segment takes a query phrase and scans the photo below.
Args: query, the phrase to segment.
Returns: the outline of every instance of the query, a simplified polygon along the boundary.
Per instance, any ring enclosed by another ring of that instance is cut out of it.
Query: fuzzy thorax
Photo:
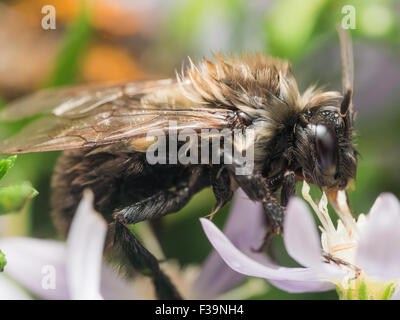
[[[211,62],[205,58],[196,65],[189,59],[190,66],[182,75],[176,75],[183,95],[194,104],[226,108],[243,112],[252,120],[252,125],[255,130],[255,146],[257,151],[255,155],[255,160],[262,160],[266,155],[260,150],[266,150],[265,146],[269,143],[279,130],[287,130],[289,126],[293,126],[300,113],[306,109],[325,106],[338,106],[338,102],[341,97],[340,93],[332,91],[324,92],[314,86],[309,87],[304,93],[300,94],[296,81],[291,71],[289,61],[270,57],[260,54],[246,54],[239,57],[214,55],[215,62]]]

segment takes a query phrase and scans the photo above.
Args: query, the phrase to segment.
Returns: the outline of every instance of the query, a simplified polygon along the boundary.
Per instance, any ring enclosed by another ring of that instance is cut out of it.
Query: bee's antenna
[[[338,29],[339,36],[341,49],[342,73],[342,87],[343,99],[340,108],[340,116],[345,117],[352,108],[353,85],[354,81],[354,68],[353,53],[352,44],[349,32],[340,26],[336,29]]]

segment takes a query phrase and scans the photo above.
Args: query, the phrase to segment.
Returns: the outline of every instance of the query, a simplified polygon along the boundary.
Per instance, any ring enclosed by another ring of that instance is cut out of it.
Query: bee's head
[[[340,114],[339,108],[327,106],[321,106],[308,109],[302,112],[294,128],[294,156],[296,163],[297,169],[302,175],[305,180],[318,186],[322,189],[333,190],[344,189],[347,187],[349,180],[354,179],[356,175],[357,159],[357,152],[352,142],[352,113],[348,113],[344,116]]]
[[[337,190],[341,190],[347,187],[350,180],[355,178],[357,165],[357,152],[352,142],[353,129],[352,129],[354,112],[352,102],[354,77],[353,54],[350,36],[342,27],[338,28],[341,47],[342,69],[342,94],[331,92],[315,92],[311,89],[307,90],[303,95],[304,106],[294,126],[294,147],[293,158],[297,173],[301,174],[302,178],[324,189],[334,198]]]

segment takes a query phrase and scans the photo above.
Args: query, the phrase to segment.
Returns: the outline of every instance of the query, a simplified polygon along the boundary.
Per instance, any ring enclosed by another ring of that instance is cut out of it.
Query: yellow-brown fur
[[[225,58],[221,55],[214,55],[215,63],[205,58],[196,65],[189,59],[190,65],[186,72],[177,76],[183,95],[193,103],[199,105],[208,105],[212,107],[220,106],[243,112],[257,122],[255,128],[255,161],[262,161],[266,156],[264,151],[266,146],[277,131],[283,128],[291,118],[303,110],[323,106],[335,106],[342,95],[338,92],[332,91],[324,92],[312,85],[301,95],[296,81],[291,71],[289,61],[271,57],[258,53],[234,57],[229,55]]]

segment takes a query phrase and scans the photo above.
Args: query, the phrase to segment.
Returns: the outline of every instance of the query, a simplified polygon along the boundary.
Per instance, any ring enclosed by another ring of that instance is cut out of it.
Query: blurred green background
[[[357,112],[356,137],[357,148],[361,154],[355,187],[349,194],[354,213],[367,213],[378,194],[388,191],[400,196],[400,145],[399,140],[400,124],[400,2],[392,0],[360,0],[356,1],[326,0],[252,0],[212,0],[89,1],[15,0],[0,2],[0,96],[2,105],[13,99],[41,88],[74,84],[174,76],[174,70],[180,70],[187,56],[198,58],[216,52],[235,53],[257,51],[289,59],[301,91],[315,83],[340,92],[341,86],[340,54],[336,26],[344,16],[341,9],[346,5],[354,6],[356,14],[356,29],[352,30],[355,58],[355,85],[354,104]],[[40,194],[19,214],[0,217],[0,236],[30,236],[42,238],[58,238],[50,219],[49,196],[49,181],[58,153],[51,153],[19,155],[13,170],[2,181],[2,186],[30,181]],[[215,201],[210,190],[205,190],[196,196],[180,213],[168,216],[162,222],[161,244],[168,258],[176,258],[183,265],[203,262],[211,248],[200,227],[198,218],[209,213]],[[336,293],[290,294],[271,287],[264,294],[248,298],[271,299],[336,299]],[[54,4],[57,14],[57,30],[41,29],[41,6]],[[281,264],[296,265],[285,253],[280,238],[275,238],[274,250]],[[0,123],[0,137],[4,138],[16,132],[24,123]],[[214,217],[217,224],[222,227],[229,210],[228,205]]]

